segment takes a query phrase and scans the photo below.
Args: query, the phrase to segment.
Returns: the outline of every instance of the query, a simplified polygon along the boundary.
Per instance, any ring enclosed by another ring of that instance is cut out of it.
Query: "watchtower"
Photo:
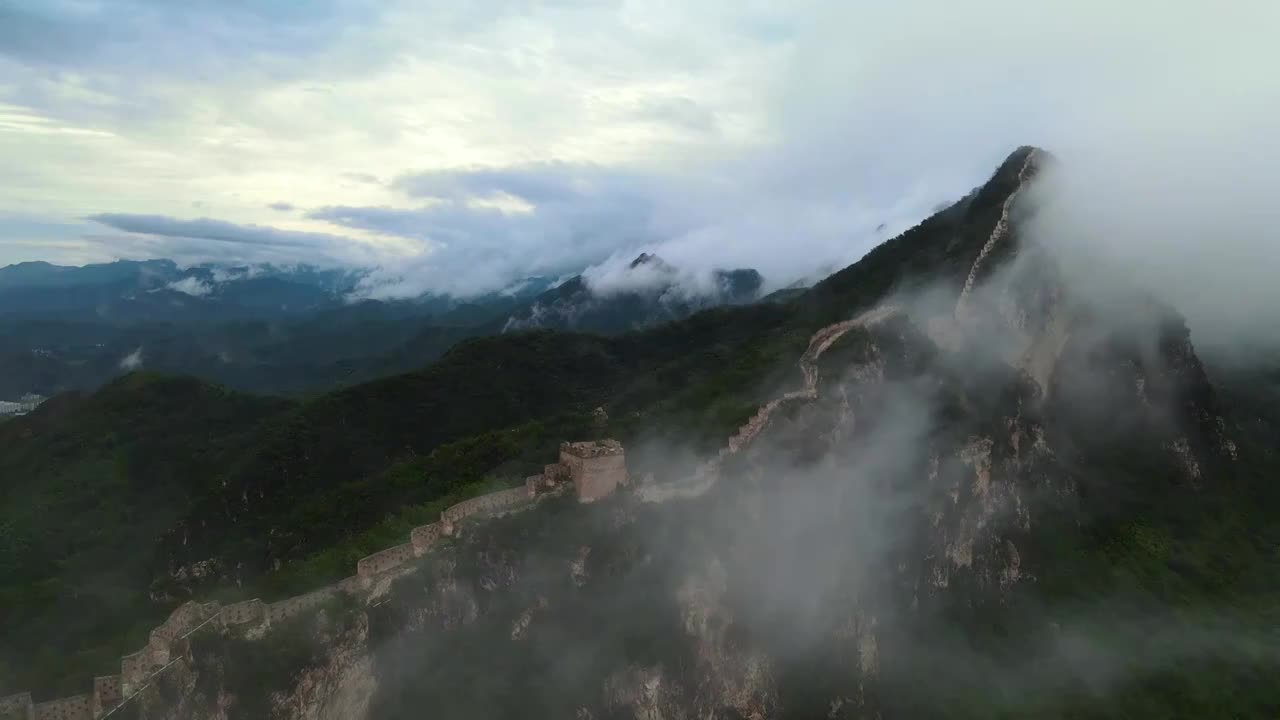
[[[599,441],[565,442],[560,445],[560,463],[567,467],[578,498],[580,502],[592,502],[613,493],[618,485],[626,482],[627,476],[624,447],[615,440],[608,439]]]

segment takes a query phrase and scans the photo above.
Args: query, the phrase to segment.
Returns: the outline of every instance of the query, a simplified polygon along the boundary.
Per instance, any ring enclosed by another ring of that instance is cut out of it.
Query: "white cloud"
[[[169,289],[195,297],[201,297],[209,295],[213,292],[213,286],[197,277],[191,276],[170,283],[165,286]]]
[[[131,353],[122,358],[118,365],[121,370],[128,371],[133,371],[143,366],[143,348],[140,346]]]

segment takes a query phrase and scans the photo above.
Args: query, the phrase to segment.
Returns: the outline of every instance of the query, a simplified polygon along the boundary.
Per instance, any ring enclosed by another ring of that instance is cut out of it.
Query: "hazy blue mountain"
[[[125,371],[140,368],[196,376],[248,391],[286,394],[317,391],[397,371],[413,369],[434,360],[461,338],[500,332],[506,317],[553,284],[552,278],[527,277],[500,291],[468,298],[428,294],[415,298],[390,300],[356,299],[363,271],[298,267],[204,265],[183,268],[166,259],[69,267],[37,262],[0,267],[0,401],[32,392],[48,395],[64,391],[92,389]]]
[[[549,328],[608,334],[618,333],[682,319],[700,310],[715,306],[744,304],[758,300],[763,278],[755,269],[714,270],[708,278],[690,278],[656,255],[642,253],[629,264],[624,275],[605,282],[595,282],[583,275],[574,276],[563,283],[542,293],[507,319],[504,330]]]

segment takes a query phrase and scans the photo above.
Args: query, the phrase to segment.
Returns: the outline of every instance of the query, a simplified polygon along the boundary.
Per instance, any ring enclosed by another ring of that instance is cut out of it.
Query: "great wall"
[[[1012,227],[1011,213],[1014,205],[1029,181],[1039,171],[1038,149],[1032,148],[1028,152],[1017,177],[1017,186],[1004,201],[1001,215],[991,234],[979,253],[969,272],[956,304],[955,314],[958,320],[966,314],[968,297],[976,283],[977,277],[988,255],[1011,233]]]
[[[121,659],[121,674],[94,678],[92,692],[35,704],[28,692],[0,698],[0,720],[99,720],[114,714],[142,690],[151,678],[171,667],[185,651],[183,644],[188,636],[210,624],[221,627],[252,625],[270,627],[342,593],[357,595],[369,589],[374,579],[408,568],[409,561],[426,553],[442,537],[453,535],[462,519],[479,515],[499,515],[528,507],[543,496],[563,491],[571,481],[580,502],[590,502],[607,496],[628,480],[623,446],[614,440],[561,443],[559,462],[545,466],[542,473],[526,478],[524,486],[482,495],[456,504],[443,511],[439,522],[412,529],[409,543],[388,548],[360,560],[355,575],[327,587],[271,604],[254,599],[230,605],[188,603],[175,610],[163,624],[152,631],[146,647]],[[882,305],[853,318],[816,330],[798,362],[805,387],[770,400],[730,437],[717,456],[701,464],[689,480],[659,485],[649,482],[637,489],[637,496],[646,503],[702,495],[718,481],[724,460],[750,446],[778,409],[792,402],[817,400],[819,373],[817,364],[823,354],[853,328],[869,328],[904,313],[897,305]],[[967,311],[966,302],[987,255],[1011,233],[1011,212],[1015,201],[1037,170],[1037,149],[1030,150],[1020,170],[1017,188],[1004,200],[1001,217],[971,267],[954,309],[954,321],[960,321]]]
[[[233,604],[187,602],[172,612],[162,624],[151,631],[146,646],[121,658],[119,674],[95,677],[89,693],[36,703],[28,692],[0,697],[0,720],[96,720],[112,716],[147,686],[152,679],[182,659],[187,651],[187,638],[203,628],[256,627],[267,629],[341,595],[357,596],[371,593],[375,581],[414,569],[410,561],[424,555],[444,537],[456,536],[464,519],[481,516],[495,516],[527,508],[546,496],[560,494],[572,486],[579,501],[586,503],[605,497],[627,482],[624,447],[615,440],[562,442],[558,462],[545,466],[542,473],[528,477],[521,486],[471,498],[444,509],[438,522],[412,529],[408,543],[384,549],[358,561],[355,574],[332,585],[274,603],[253,599]]]
[[[899,307],[887,305],[874,308],[854,318],[824,327],[813,334],[805,351],[798,362],[804,381],[804,387],[768,401],[733,435],[715,457],[701,464],[690,478],[682,482],[662,484],[646,483],[636,493],[645,502],[664,502],[672,499],[693,497],[703,494],[717,482],[725,460],[748,447],[768,423],[772,416],[779,408],[796,401],[811,401],[817,399],[819,374],[817,363],[823,354],[842,337],[855,328],[870,328],[902,313]]]

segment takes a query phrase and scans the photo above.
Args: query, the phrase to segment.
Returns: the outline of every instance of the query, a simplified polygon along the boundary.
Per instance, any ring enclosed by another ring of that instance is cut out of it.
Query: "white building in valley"
[[[28,393],[20,398],[18,401],[4,401],[0,400],[0,417],[9,417],[23,415],[32,411],[45,401],[45,397],[32,393]]]

